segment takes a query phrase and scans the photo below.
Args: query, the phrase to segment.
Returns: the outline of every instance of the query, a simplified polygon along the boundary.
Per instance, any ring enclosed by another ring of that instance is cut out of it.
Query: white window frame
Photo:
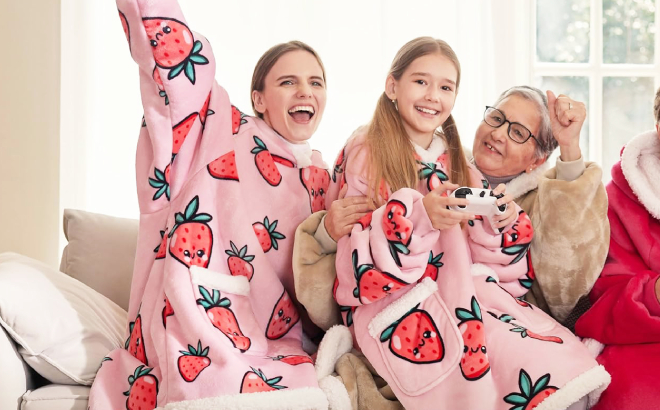
[[[653,64],[603,64],[603,0],[590,0],[590,40],[589,63],[550,63],[537,61],[536,39],[537,27],[537,0],[531,2],[530,45],[531,49],[530,56],[530,83],[534,82],[537,77],[573,76],[580,77],[587,77],[589,81],[589,104],[588,108],[589,124],[589,156],[588,160],[603,164],[603,77],[654,77],[655,90],[660,86],[660,0],[655,0],[656,4],[655,24],[656,24],[654,59]],[[604,176],[609,175],[609,171],[604,172]]]

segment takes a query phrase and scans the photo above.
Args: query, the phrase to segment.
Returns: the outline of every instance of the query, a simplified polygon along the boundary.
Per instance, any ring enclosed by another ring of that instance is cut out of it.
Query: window
[[[604,171],[604,179],[609,180],[611,166],[618,161],[621,147],[635,135],[654,126],[653,101],[656,89],[660,86],[660,0],[536,0],[532,15],[534,19],[532,26],[532,72],[536,86],[568,95],[587,104],[588,116],[582,131],[580,143],[584,158],[601,164]]]

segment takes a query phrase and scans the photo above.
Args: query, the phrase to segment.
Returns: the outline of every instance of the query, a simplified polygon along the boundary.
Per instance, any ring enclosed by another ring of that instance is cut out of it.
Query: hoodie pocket
[[[190,272],[197,304],[203,308],[211,326],[215,327],[225,338],[228,344],[237,349],[242,353],[259,356],[265,356],[267,352],[267,342],[264,336],[264,331],[259,326],[256,320],[249,297],[250,285],[246,277],[242,276],[232,276],[196,266],[190,266]]]
[[[437,293],[437,283],[427,278],[404,295],[387,306],[370,320],[367,334],[360,335],[358,340],[370,337],[372,341],[367,341],[365,348],[371,353],[375,349],[387,374],[381,374],[385,379],[394,383],[405,394],[411,396],[421,395],[440,383],[450,374],[458,370],[461,350],[463,346],[461,335],[445,304]]]

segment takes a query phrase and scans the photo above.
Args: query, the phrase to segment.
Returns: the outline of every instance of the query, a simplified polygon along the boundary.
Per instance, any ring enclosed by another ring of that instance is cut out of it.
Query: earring
[[[394,105],[396,110],[398,111],[398,104],[396,99],[393,99],[391,100],[393,104]]]

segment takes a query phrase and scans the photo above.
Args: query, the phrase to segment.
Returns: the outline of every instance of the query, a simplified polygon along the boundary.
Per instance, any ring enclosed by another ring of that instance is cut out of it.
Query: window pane
[[[619,158],[621,148],[633,137],[643,131],[652,129],[654,124],[653,105],[653,100],[655,93],[653,78],[623,77],[605,77],[603,81],[603,171],[608,176],[612,166]]]
[[[552,90],[556,95],[563,94],[569,96],[571,99],[585,103],[588,112],[589,106],[589,79],[586,77],[542,77],[536,80],[539,87],[543,90]],[[581,131],[580,140],[580,148],[585,159],[590,159],[589,152],[589,115],[587,117]]]
[[[585,63],[589,61],[590,0],[537,0],[537,59],[541,62],[554,62]]]
[[[653,64],[654,56],[654,38],[656,29],[655,20],[655,0],[603,0],[603,55],[604,63],[647,64]]]

